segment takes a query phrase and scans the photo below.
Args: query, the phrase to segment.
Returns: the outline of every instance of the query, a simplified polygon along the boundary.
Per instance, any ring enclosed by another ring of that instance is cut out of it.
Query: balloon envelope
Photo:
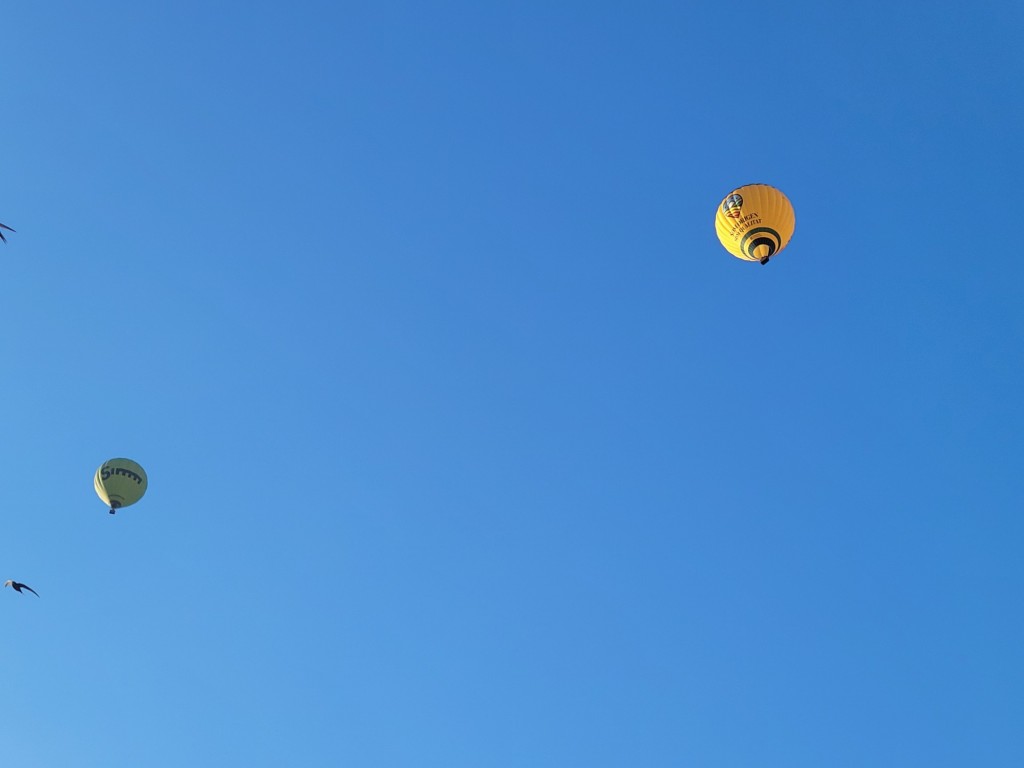
[[[100,499],[113,510],[133,504],[140,500],[147,489],[148,481],[145,471],[139,464],[129,459],[116,458],[105,462],[96,471],[94,482],[96,492]]]
[[[722,200],[716,215],[715,224],[718,237],[723,245],[733,256],[748,261],[759,261],[763,264],[785,248],[792,236],[795,228],[795,213],[789,199],[779,190],[766,184],[751,184],[733,190]]]

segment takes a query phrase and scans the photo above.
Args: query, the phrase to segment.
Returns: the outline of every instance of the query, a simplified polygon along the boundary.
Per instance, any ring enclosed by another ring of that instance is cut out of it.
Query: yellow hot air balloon
[[[759,261],[762,265],[785,248],[792,236],[795,228],[795,212],[790,202],[780,190],[765,184],[750,184],[733,190],[722,200],[716,215],[715,224],[718,237],[723,245],[732,255],[747,261]]]
[[[148,480],[145,472],[139,464],[129,459],[117,458],[104,462],[96,471],[94,482],[96,492],[100,499],[110,507],[109,514],[114,514],[117,509],[134,504],[142,498],[148,486]]]

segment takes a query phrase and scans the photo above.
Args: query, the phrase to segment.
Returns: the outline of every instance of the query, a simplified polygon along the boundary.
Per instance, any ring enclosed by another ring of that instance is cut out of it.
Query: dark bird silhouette
[[[13,229],[1,223],[0,224],[0,228],[5,229],[12,232],[16,232]],[[3,232],[0,232],[0,241],[6,242],[6,238],[3,234]]]
[[[38,597],[39,595],[30,587],[25,584],[17,582],[13,580],[8,580],[4,583],[4,587],[12,586],[14,590],[20,593],[25,589],[33,593]]]

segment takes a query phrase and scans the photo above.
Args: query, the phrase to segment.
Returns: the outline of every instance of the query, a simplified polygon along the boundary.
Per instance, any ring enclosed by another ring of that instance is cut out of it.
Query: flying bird
[[[26,589],[34,594],[38,597],[39,595],[30,587],[25,584],[17,582],[13,580],[8,580],[4,583],[4,587],[12,586],[14,590],[22,594],[22,589]]]
[[[0,223],[0,228],[5,229],[12,232],[16,231],[4,224]],[[0,232],[0,241],[6,242],[6,238],[3,234],[3,232]]]

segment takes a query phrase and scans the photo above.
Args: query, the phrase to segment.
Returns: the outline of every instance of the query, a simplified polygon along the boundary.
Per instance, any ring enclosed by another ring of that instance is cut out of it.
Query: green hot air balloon
[[[130,506],[140,500],[147,489],[148,481],[145,471],[139,464],[129,459],[117,458],[104,462],[96,471],[94,482],[96,492],[100,499],[110,507],[109,512],[113,515],[118,508]]]

